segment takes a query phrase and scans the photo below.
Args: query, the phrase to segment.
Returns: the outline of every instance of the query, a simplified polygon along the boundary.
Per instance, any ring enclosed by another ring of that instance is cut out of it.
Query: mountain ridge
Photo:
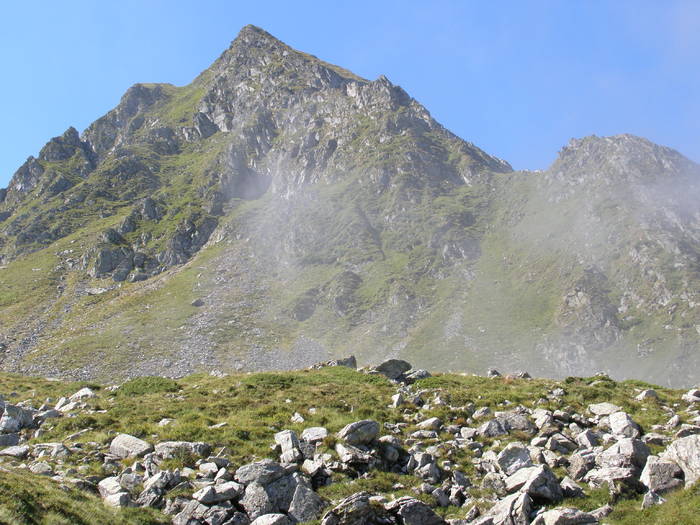
[[[696,309],[700,264],[698,165],[672,150],[631,135],[573,139],[544,172],[520,172],[442,127],[423,106],[383,76],[371,82],[288,46],[257,27],[247,25],[215,62],[189,85],[137,84],[128,89],[116,107],[79,134],[72,127],[21,166],[0,198],[0,290],[2,368],[78,378],[146,374],[181,375],[225,363],[232,369],[296,368],[351,351],[369,363],[391,355],[439,369],[529,368],[542,375],[583,375],[603,369],[613,374],[637,373],[656,382],[680,384],[693,378],[700,323]]]

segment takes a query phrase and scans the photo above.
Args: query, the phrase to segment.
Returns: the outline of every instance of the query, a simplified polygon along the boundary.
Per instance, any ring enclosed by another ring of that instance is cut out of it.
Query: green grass
[[[690,525],[700,523],[700,483],[696,483],[693,487],[686,490],[680,490],[665,496],[666,503],[661,505],[641,510],[641,498],[620,502],[611,515],[604,520],[611,525],[636,525],[643,524],[666,525]]]
[[[98,523],[112,523],[116,525],[153,525],[170,523],[170,519],[159,512],[148,509],[133,509],[113,510],[105,507],[98,496],[68,486],[63,488],[57,483],[47,478],[24,472],[12,471],[14,472],[0,472],[0,525],[92,525]]]

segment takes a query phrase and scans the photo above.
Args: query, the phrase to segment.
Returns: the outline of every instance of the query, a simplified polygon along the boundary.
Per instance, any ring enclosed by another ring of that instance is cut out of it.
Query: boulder
[[[388,522],[384,518],[385,513],[384,509],[372,504],[370,500],[370,495],[366,492],[358,492],[344,499],[336,506],[324,514],[320,525],[377,525]]]
[[[529,525],[532,508],[532,501],[527,494],[518,493],[509,496],[497,502],[484,516],[473,521],[474,525]]]
[[[270,483],[282,477],[287,474],[286,470],[280,463],[267,459],[245,465],[238,468],[235,473],[235,480],[246,485],[254,482],[263,485]]]
[[[161,459],[185,458],[189,456],[193,458],[200,457],[208,457],[211,453],[211,446],[205,443],[201,442],[171,441],[167,441],[156,444],[155,452]]]
[[[358,464],[368,464],[373,461],[373,456],[365,451],[351,445],[347,445],[340,443],[336,443],[335,450],[339,458],[342,463],[357,465]]]
[[[284,430],[274,435],[274,439],[277,445],[279,445],[281,449],[280,461],[283,463],[295,463],[303,460],[303,455],[300,449],[300,444],[295,432],[291,430]]]
[[[659,397],[656,391],[652,389],[645,389],[640,392],[635,398],[635,400],[640,401],[642,401],[652,399],[658,399]]]
[[[527,446],[519,442],[514,442],[509,444],[497,455],[497,463],[502,472],[508,476],[514,473],[519,469],[532,466],[532,461],[530,456],[530,452]]]
[[[308,486],[300,483],[296,487],[288,509],[288,515],[297,522],[305,522],[317,519],[325,506],[324,500]]]
[[[700,435],[696,434],[673,441],[661,456],[663,458],[675,462],[683,471],[685,478],[685,485],[688,487],[695,483],[700,477]]]
[[[662,459],[657,456],[649,455],[640,477],[640,481],[648,490],[656,492],[658,494],[662,494],[679,487],[683,485],[682,476],[683,478],[683,472],[677,464],[671,461]]]
[[[630,467],[643,468],[650,453],[649,447],[642,441],[638,439],[625,438],[620,440],[604,451],[596,457],[596,465],[603,467]]]
[[[22,446],[11,446],[0,450],[0,456],[4,456],[13,457],[18,459],[22,459],[26,458],[30,450],[28,446],[24,445]]]
[[[174,525],[190,525],[202,523],[205,515],[209,510],[209,508],[201,504],[195,500],[189,500],[182,508],[180,512],[173,518],[172,523]]]
[[[492,419],[487,421],[477,428],[477,434],[483,437],[495,437],[508,434],[508,431],[504,427],[502,423],[497,419]]]
[[[665,503],[666,501],[665,499],[655,492],[651,490],[644,494],[641,509],[645,509],[651,507],[655,505],[659,505]]]
[[[535,501],[546,503],[555,503],[559,501],[563,498],[562,490],[558,480],[548,466],[544,465],[539,466],[524,468],[516,472],[505,480],[506,489],[509,493],[518,490],[529,495]]]
[[[103,499],[104,504],[111,507],[124,507],[131,506],[132,503],[129,494],[125,492],[120,492],[108,496]]]
[[[574,508],[555,508],[538,515],[532,523],[532,525],[576,525],[597,524],[598,520],[593,515],[586,513]]]
[[[638,488],[638,481],[637,477],[639,470],[633,467],[605,467],[593,469],[584,476],[585,481],[594,487],[599,487],[606,483],[611,487],[617,484],[619,484],[635,490]]]
[[[15,446],[19,444],[19,433],[8,433],[6,434],[0,434],[0,447]]]
[[[260,516],[252,521],[250,525],[290,525],[293,523],[286,515],[279,513],[272,513]]]
[[[321,442],[328,436],[328,432],[326,428],[322,427],[310,427],[303,430],[301,436],[301,440],[310,443],[315,444]]]
[[[700,389],[695,388],[690,390],[682,396],[682,400],[688,403],[700,403]]]
[[[73,402],[96,397],[94,391],[87,387],[84,387],[73,394],[68,399]]]
[[[514,431],[520,431],[533,434],[537,431],[537,428],[527,415],[517,412],[498,412],[494,415],[501,423],[504,429],[509,432]]]
[[[412,497],[405,496],[397,499],[385,505],[386,510],[399,518],[399,522],[405,525],[444,525],[447,523],[440,517],[426,504]]]
[[[123,488],[120,483],[118,477],[108,477],[103,479],[99,482],[97,486],[100,496],[104,499],[112,495],[124,492]]]
[[[13,433],[25,428],[30,428],[34,427],[34,423],[33,419],[34,415],[34,411],[25,409],[21,407],[9,404],[6,404],[0,420],[0,433]]]
[[[604,416],[612,414],[616,412],[620,411],[620,407],[608,402],[601,402],[603,403],[592,404],[588,406],[588,410],[595,415],[600,416]]]
[[[442,422],[438,417],[433,417],[420,422],[417,425],[417,427],[422,430],[439,430],[442,426]]]
[[[154,450],[153,446],[145,441],[128,434],[119,434],[111,442],[109,450],[112,455],[122,458],[141,457]]]
[[[609,415],[608,418],[610,427],[613,434],[620,435],[629,438],[635,438],[639,437],[641,433],[639,427],[626,412],[619,411]]]
[[[375,440],[379,433],[380,429],[380,425],[376,421],[370,420],[361,420],[347,425],[338,432],[337,437],[351,445],[365,445],[370,443]]]
[[[245,489],[244,495],[240,500],[240,504],[251,519],[255,519],[263,515],[277,512],[277,509],[264,487],[258,482],[252,481]]]
[[[388,359],[373,369],[391,380],[395,380],[401,377],[405,373],[409,371],[412,367],[409,363],[403,360],[395,359]]]
[[[243,495],[245,488],[244,486],[234,481],[230,481],[214,485],[207,486],[192,494],[192,498],[203,504],[212,504],[235,499]]]

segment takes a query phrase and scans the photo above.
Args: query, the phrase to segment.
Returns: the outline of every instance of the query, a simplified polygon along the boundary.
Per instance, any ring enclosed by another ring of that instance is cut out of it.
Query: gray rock
[[[384,509],[371,504],[369,494],[365,492],[358,492],[344,499],[336,506],[325,514],[322,519],[321,525],[377,525],[388,522],[383,520],[385,513]]]
[[[300,483],[296,487],[288,509],[288,515],[297,522],[306,522],[316,519],[320,516],[325,504],[324,500],[308,486]]]
[[[496,417],[501,423],[507,432],[518,431],[534,434],[537,430],[537,428],[533,422],[524,414],[516,412],[496,412]]]
[[[626,412],[619,411],[609,415],[609,424],[613,434],[624,436],[628,438],[635,438],[639,437],[641,433],[639,427]]]
[[[645,509],[653,506],[662,504],[667,501],[657,493],[651,490],[644,494],[643,500],[641,505],[641,509]]]
[[[420,369],[408,372],[404,378],[405,383],[411,384],[419,380],[424,379],[431,377],[431,374],[426,370]]]
[[[211,446],[205,443],[201,442],[171,441],[167,441],[156,444],[155,452],[160,458],[165,459],[196,457],[208,457],[211,453]]]
[[[19,444],[19,433],[9,433],[7,434],[0,434],[0,447],[15,446]]]
[[[266,485],[265,488],[276,510],[280,512],[288,512],[289,507],[293,499],[296,489],[300,484],[310,488],[310,484],[305,477],[296,472],[282,477]]]
[[[502,472],[508,476],[522,468],[532,466],[532,461],[530,456],[530,452],[527,446],[519,442],[509,443],[497,456],[497,463]]]
[[[392,514],[398,516],[401,523],[405,525],[445,525],[446,522],[440,517],[426,504],[412,497],[404,496],[393,501],[385,505],[385,509]]]
[[[286,515],[278,513],[272,513],[260,516],[252,521],[250,525],[290,525],[293,523]]]
[[[209,508],[194,500],[189,500],[178,514],[172,520],[173,525],[193,525],[201,523],[206,513],[208,512]]]
[[[244,494],[245,487],[242,485],[233,481],[232,481],[222,483],[205,487],[192,494],[192,498],[204,504],[212,504],[235,499]]]
[[[22,459],[26,458],[30,450],[29,446],[24,445],[22,446],[11,446],[0,450],[0,456],[4,456],[13,457],[18,459]]]
[[[124,491],[117,477],[108,477],[103,479],[98,483],[97,487],[101,497],[104,499],[111,495],[113,495]]]
[[[258,482],[253,481],[247,485],[243,496],[239,502],[250,518],[254,520],[263,515],[277,512],[277,509],[264,487]]]
[[[337,433],[337,437],[345,441],[351,445],[365,445],[370,443],[376,439],[380,430],[380,425],[376,421],[370,420],[361,420],[347,425]]]
[[[518,493],[509,496],[499,501],[483,516],[474,521],[474,525],[529,525],[532,508],[532,501],[527,494]]]
[[[562,454],[567,454],[576,450],[578,447],[577,443],[574,442],[564,435],[560,433],[556,433],[549,437],[546,446],[547,449]]]
[[[341,462],[349,464],[369,464],[373,459],[372,455],[356,447],[349,445],[345,445],[341,443],[336,443],[335,450]]]
[[[575,440],[579,447],[586,449],[592,448],[598,444],[598,437],[596,433],[589,429],[587,429],[576,435]]]
[[[534,501],[549,503],[555,503],[559,501],[563,498],[562,490],[558,480],[548,466],[544,465],[520,469],[505,480],[506,489],[509,493],[518,490],[528,494]]]
[[[531,525],[576,525],[597,524],[598,520],[593,515],[586,513],[574,508],[555,508],[547,511],[537,516]]]
[[[34,427],[34,411],[28,410],[21,407],[9,404],[6,404],[0,420],[0,433],[13,433],[25,428],[30,428]]]
[[[640,482],[649,490],[658,494],[662,494],[675,489],[683,485],[682,476],[683,478],[683,472],[677,464],[671,461],[662,459],[651,454],[647,459],[643,470],[640,476]]]
[[[91,388],[85,387],[72,394],[69,398],[70,401],[81,401],[85,399],[88,399],[96,397],[95,393]]]
[[[303,460],[303,455],[300,449],[300,444],[295,432],[291,430],[284,430],[275,434],[274,439],[281,449],[280,461],[283,463],[295,463]]]
[[[652,399],[658,399],[659,397],[656,391],[652,389],[646,389],[642,391],[635,397],[635,400],[640,401],[642,401]]]
[[[696,403],[700,402],[700,389],[694,388],[695,389],[691,389],[686,393],[682,396],[682,400],[688,403]]]
[[[688,487],[700,478],[700,435],[693,435],[673,441],[669,446],[661,455],[662,458],[675,462],[683,471],[685,478],[685,486]]]
[[[120,434],[112,440],[110,447],[110,453],[115,456],[122,458],[141,457],[150,452],[153,451],[153,446],[145,441],[127,434]]]
[[[584,497],[585,495],[583,488],[570,478],[567,476],[562,479],[560,485],[564,498],[571,498]]]
[[[620,439],[620,440],[604,451],[596,457],[596,464],[602,467],[630,467],[643,468],[650,453],[649,447],[641,440],[629,438]]]
[[[53,469],[48,463],[44,462],[38,462],[30,465],[29,470],[33,473],[39,475],[44,475],[49,476],[53,475]]]
[[[436,417],[432,417],[417,424],[417,427],[422,430],[439,430],[442,426],[442,421]]]
[[[280,478],[287,474],[286,469],[280,464],[269,459],[265,459],[261,461],[241,466],[237,469],[234,478],[240,483],[247,485],[254,482],[263,485],[267,484]]]
[[[588,410],[595,415],[599,416],[603,416],[612,414],[616,412],[620,411],[620,407],[608,402],[601,402],[603,403],[592,404],[588,406]]]
[[[407,372],[412,368],[410,364],[404,360],[394,359],[390,359],[383,362],[373,369],[390,379],[395,380],[402,376],[406,372]]]
[[[508,433],[502,424],[498,419],[492,419],[487,421],[477,428],[477,432],[479,436],[486,437],[495,437],[508,434]]]
[[[312,427],[304,429],[301,435],[302,442],[303,441],[314,444],[321,442],[328,436],[328,432],[326,428],[322,427]]]
[[[585,475],[584,480],[594,487],[599,487],[606,483],[611,486],[613,486],[618,483],[631,488],[637,488],[637,477],[639,470],[633,467],[604,467],[594,469],[590,471]]]
[[[117,492],[119,493],[112,494],[108,496],[103,499],[104,504],[111,507],[124,507],[131,506],[132,503],[129,494],[125,492]]]
[[[181,479],[180,473],[176,471],[163,470],[148,478],[144,483],[144,489],[147,490],[151,488],[162,490],[180,483]],[[123,475],[119,482],[124,485]]]

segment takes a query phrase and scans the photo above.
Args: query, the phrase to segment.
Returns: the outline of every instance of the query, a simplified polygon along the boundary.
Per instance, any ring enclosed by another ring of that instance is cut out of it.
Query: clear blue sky
[[[212,63],[245,24],[254,23],[294,47],[373,79],[382,74],[405,89],[453,132],[520,168],[545,169],[569,138],[593,134],[634,133],[675,148],[695,160],[700,160],[700,1],[645,0],[573,1],[441,1],[265,2],[149,0],[25,1],[3,2],[0,24],[0,63],[3,70],[0,95],[3,124],[0,128],[0,187],[6,186],[12,174],[28,155],[35,155],[46,141],[72,125],[81,130],[116,104],[125,90],[135,82],[167,82],[184,85]]]

